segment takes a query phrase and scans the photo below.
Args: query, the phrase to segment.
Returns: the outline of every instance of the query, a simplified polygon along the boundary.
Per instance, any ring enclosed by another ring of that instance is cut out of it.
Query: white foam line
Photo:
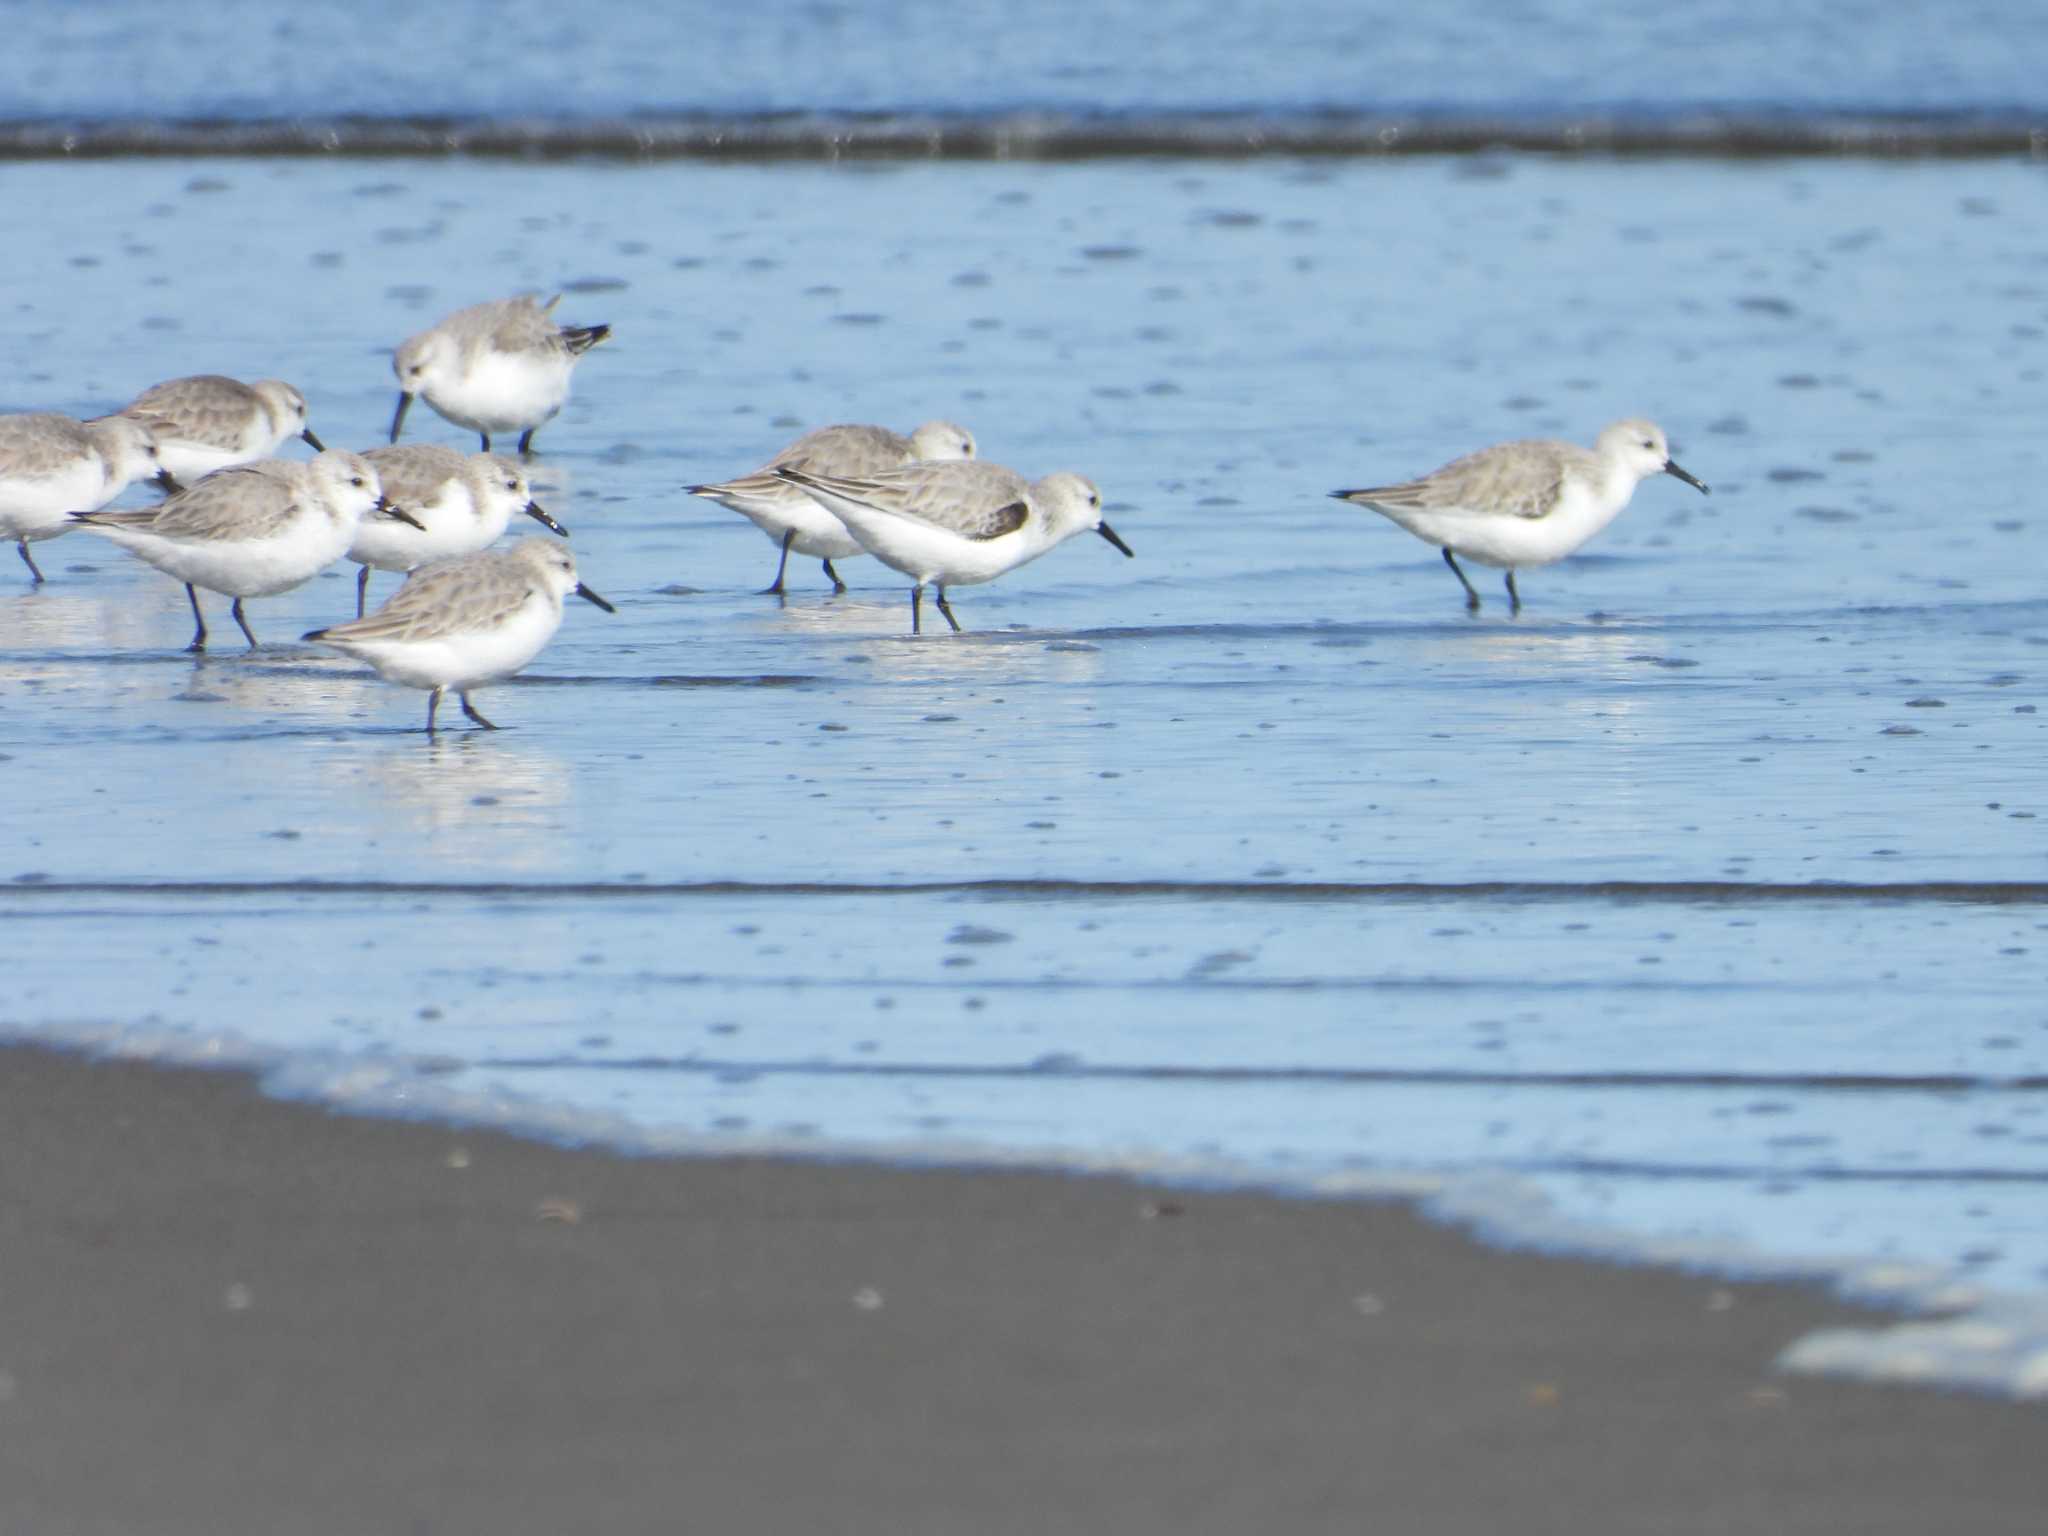
[[[1899,1320],[1820,1330],[1796,1340],[1779,1355],[1776,1368],[1790,1373],[1962,1389],[2020,1400],[2048,1400],[2048,1296],[1982,1290],[1935,1266],[1767,1253],[1736,1242],[1654,1237],[1565,1216],[1542,1189],[1514,1175],[1400,1170],[1339,1172],[1284,1180],[1269,1169],[1226,1159],[1171,1157],[1142,1152],[992,1146],[968,1140],[851,1143],[769,1133],[716,1134],[642,1125],[613,1114],[552,1103],[497,1086],[463,1087],[456,1079],[466,1064],[447,1059],[278,1050],[229,1031],[63,1022],[30,1028],[0,1022],[0,1043],[39,1044],[120,1060],[249,1071],[265,1094],[371,1116],[486,1128],[572,1146],[590,1145],[635,1156],[768,1157],[855,1161],[902,1166],[1061,1171],[1337,1200],[1401,1200],[1496,1247],[1613,1263],[1662,1267],[1738,1281],[1790,1281],[1825,1285],[1848,1301],[1908,1315]]]

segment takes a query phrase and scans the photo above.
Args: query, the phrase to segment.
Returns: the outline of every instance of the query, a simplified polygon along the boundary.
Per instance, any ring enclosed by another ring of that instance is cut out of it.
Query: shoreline
[[[2048,1410],[1989,1398],[1781,1375],[1771,1363],[1795,1337],[1879,1317],[1807,1286],[1722,1281],[1490,1249],[1399,1207],[1157,1188],[1117,1177],[908,1169],[756,1159],[675,1161],[560,1148],[478,1129],[356,1118],[262,1097],[244,1072],[95,1060],[11,1044],[0,1075],[0,1527],[12,1530],[712,1529],[726,1531],[1340,1530],[1374,1514],[1405,1530],[1727,1531],[2035,1531],[2048,1479],[2035,1450]]]

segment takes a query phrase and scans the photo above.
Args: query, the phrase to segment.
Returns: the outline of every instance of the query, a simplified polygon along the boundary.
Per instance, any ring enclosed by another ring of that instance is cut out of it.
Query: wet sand
[[[0,1529],[25,1532],[711,1531],[939,1532],[1353,1530],[2036,1532],[2048,1486],[2039,1407],[1774,1376],[1773,1356],[1796,1335],[1855,1315],[1817,1293],[1488,1252],[1398,1209],[1153,1190],[1117,1180],[748,1161],[631,1160],[444,1127],[351,1119],[262,1099],[240,1075],[103,1063],[16,1047],[0,1060]]]

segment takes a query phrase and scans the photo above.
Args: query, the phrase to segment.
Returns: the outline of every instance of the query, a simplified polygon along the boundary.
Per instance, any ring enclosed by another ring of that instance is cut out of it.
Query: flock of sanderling
[[[326,449],[308,426],[305,397],[288,383],[201,376],[159,383],[113,414],[85,421],[51,413],[0,415],[0,538],[15,540],[35,583],[44,581],[29,545],[79,527],[106,537],[185,584],[195,619],[194,652],[208,640],[199,588],[231,598],[231,613],[254,649],[243,601],[295,588],[344,556],[358,563],[357,618],[303,636],[366,661],[388,680],[429,690],[427,731],[451,688],[471,721],[490,728],[468,694],[523,668],[558,630],[568,595],[613,608],[581,582],[568,548],[539,537],[491,550],[518,512],[565,538],[568,532],[534,501],[521,463],[491,452],[491,435],[518,432],[520,454],[564,405],[577,359],[609,334],[609,326],[563,326],[531,295],[460,309],[394,349],[400,393],[388,444],[359,453]],[[947,588],[990,581],[1091,530],[1129,557],[1133,552],[1103,519],[1101,491],[1083,475],[1060,471],[1034,481],[977,457],[972,433],[937,420],[904,437],[877,425],[832,425],[804,435],[749,475],[688,489],[745,515],[781,549],[771,593],[781,593],[791,552],[819,559],[837,591],[844,588],[832,561],[866,553],[912,579],[912,632],[920,632],[924,589],[957,632]],[[1514,572],[1566,557],[1618,516],[1643,478],[1667,472],[1704,492],[1708,488],[1673,462],[1658,426],[1631,418],[1606,427],[1593,447],[1531,439],[1487,447],[1410,482],[1329,493],[1375,510],[1439,548],[1475,611],[1481,601],[1456,557],[1504,570],[1512,609],[1521,609]],[[414,398],[482,438],[480,453],[396,442]],[[100,511],[131,484],[149,477],[170,492],[160,504],[134,511]],[[406,572],[404,584],[375,613],[364,614],[371,570]],[[292,436],[316,449],[310,461],[269,457]]]

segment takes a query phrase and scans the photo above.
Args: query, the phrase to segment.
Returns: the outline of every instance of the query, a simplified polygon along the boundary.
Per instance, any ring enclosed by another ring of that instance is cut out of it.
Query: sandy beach
[[[1774,1375],[1773,1356],[1798,1333],[1854,1315],[1822,1294],[1488,1252],[1401,1209],[1151,1189],[1117,1180],[761,1162],[632,1160],[445,1127],[350,1119],[263,1098],[237,1073],[156,1069],[14,1047],[0,1059],[0,1530],[25,1533],[722,1531],[966,1532],[1116,1531],[2037,1532],[2048,1487],[2042,1410],[1929,1391],[1844,1385]]]

